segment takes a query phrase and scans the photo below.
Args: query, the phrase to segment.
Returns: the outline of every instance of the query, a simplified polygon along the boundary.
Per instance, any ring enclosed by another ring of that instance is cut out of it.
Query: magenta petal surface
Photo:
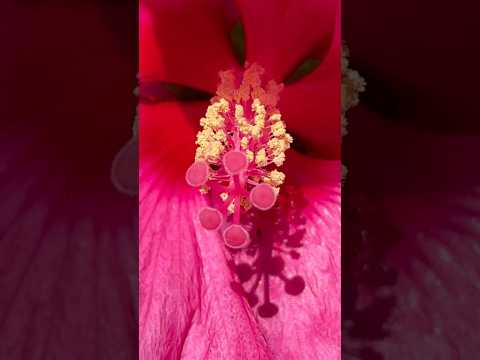
[[[226,250],[219,235],[203,229],[199,223],[196,212],[207,204],[201,201],[197,190],[187,186],[183,174],[188,165],[187,155],[193,154],[192,146],[194,139],[188,121],[190,112],[176,104],[164,104],[153,107],[143,106],[140,112],[140,141],[141,147],[140,170],[140,354],[141,360],[154,359],[176,359],[182,356],[187,359],[270,359],[266,342],[249,309],[247,302],[229,287],[233,277],[226,262]],[[163,128],[164,141],[159,141],[157,130],[162,130],[162,121],[166,121]]]
[[[365,282],[358,289],[354,312],[375,307],[370,326],[361,323],[363,317],[353,318],[352,325],[358,329],[366,329],[375,336],[362,339],[347,332],[343,333],[345,344],[353,350],[368,347],[386,359],[464,359],[475,358],[478,351],[478,342],[475,337],[479,314],[477,304],[480,295],[478,258],[480,254],[479,237],[480,192],[477,169],[471,166],[477,161],[480,146],[479,135],[448,134],[416,129],[391,121],[363,106],[359,106],[352,112],[351,137],[346,155],[350,162],[348,184],[355,196],[348,199],[348,206],[353,207],[360,222],[349,225],[343,239],[345,246],[355,246],[355,241],[364,241],[357,257],[361,259],[371,255],[367,252],[381,250],[381,255],[374,258],[373,265],[391,274],[382,284]],[[373,182],[370,175],[374,171],[382,182]],[[349,271],[359,271],[363,263]],[[343,269],[344,277],[350,275],[348,269]],[[364,142],[367,133],[373,141]]]
[[[258,247],[246,252],[234,253],[232,259],[237,277],[236,286],[249,302],[270,348],[275,354],[275,359],[340,359],[340,199],[339,162],[315,160],[296,154],[291,154],[287,168],[289,180],[279,195],[279,207],[272,209],[270,213],[261,213],[258,218],[256,236]],[[308,176],[293,171],[296,167],[312,169]]]
[[[142,82],[160,81],[184,85],[214,93],[218,80],[218,71],[236,67],[236,62],[229,43],[228,33],[234,25],[228,1],[218,0],[141,0],[139,7],[139,34],[140,38],[139,59],[139,75]]]
[[[303,61],[305,57],[310,56],[315,52],[323,53],[330,43],[334,30],[336,17],[339,5],[338,0],[264,0],[260,1],[250,0],[236,0],[245,29],[246,43],[246,55],[247,61],[256,62],[266,68],[268,74],[276,80],[281,81]]]
[[[300,140],[314,153],[325,159],[339,159],[341,151],[341,123],[340,119],[341,97],[341,86],[340,82],[341,76],[341,37],[340,14],[338,11],[335,21],[334,33],[332,29],[332,39],[327,48],[321,63],[315,70],[296,83],[290,84],[284,88],[280,101],[280,107],[290,130]]]
[[[1,10],[2,56],[0,63],[4,70],[0,95],[2,100],[0,144],[0,359],[134,359],[138,353],[136,311],[137,283],[137,201],[120,193],[111,185],[109,169],[116,152],[129,137],[135,100],[128,89],[135,87],[134,70],[130,55],[133,50],[131,11],[125,2],[88,1],[84,2],[30,2],[4,1]]]
[[[269,359],[266,343],[249,309],[248,304],[229,287],[232,278],[226,262],[224,245],[220,238],[201,228],[195,215],[199,208],[203,205],[193,190],[181,185],[174,189],[164,182],[153,172],[141,172],[140,237],[140,358],[144,360],[151,359],[176,359],[182,356],[188,359],[216,359],[224,357],[230,359]]]

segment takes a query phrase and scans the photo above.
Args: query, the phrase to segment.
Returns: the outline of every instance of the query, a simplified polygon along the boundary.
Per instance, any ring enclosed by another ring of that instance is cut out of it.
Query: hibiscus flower
[[[140,164],[140,358],[145,359],[208,358],[245,359],[340,358],[340,103],[341,51],[338,1],[257,1],[241,0],[236,2],[211,0],[153,1],[140,1],[140,94],[143,101],[139,108]],[[259,125],[262,130],[282,120],[281,135],[286,140],[285,159],[276,160],[267,153],[266,160],[255,152],[255,160],[248,154],[253,140],[265,147],[273,132],[257,136],[250,129],[246,140],[234,136],[231,124],[244,114],[249,126]],[[247,167],[259,172],[251,185],[242,188],[246,196],[244,203],[237,196],[232,215],[218,204],[224,195],[227,200],[232,193],[217,195],[214,188],[223,186]],[[244,51],[245,63],[238,62],[228,35],[238,30],[239,19],[245,36]],[[195,101],[175,101],[166,90],[173,85],[196,90]],[[262,169],[262,161],[282,172],[278,183]],[[319,65],[308,74],[293,70],[312,63]],[[225,223],[243,226],[229,235]],[[263,184],[266,195],[251,194]],[[226,160],[228,143],[236,152]],[[217,136],[215,142],[203,143],[210,136]],[[239,90],[243,83],[250,90],[244,93]],[[235,96],[244,96],[242,104]]]

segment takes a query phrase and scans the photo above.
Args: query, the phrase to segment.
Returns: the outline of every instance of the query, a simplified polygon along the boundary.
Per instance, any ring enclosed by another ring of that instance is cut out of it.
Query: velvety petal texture
[[[266,0],[262,1],[248,0],[237,0],[239,11],[245,28],[247,61],[258,63],[266,69],[269,76],[280,82],[302,62],[308,56],[326,51],[333,35],[334,25],[340,3],[336,0]]]
[[[189,121],[198,118],[195,109],[199,104],[183,106],[174,103],[140,107],[140,133],[145,135],[141,140],[140,195],[140,355],[142,359],[176,359],[180,357],[190,358],[269,359],[265,340],[256,325],[253,315],[249,312],[248,304],[235,293],[228,289],[231,276],[225,260],[225,251],[222,239],[201,229],[195,215],[202,204],[199,194],[186,185],[183,174],[187,165],[181,162],[183,151],[191,157],[194,142],[185,131],[195,135]],[[169,124],[172,117],[176,119],[178,125],[162,128],[162,124]],[[165,142],[159,139],[158,134],[165,135]],[[193,111],[183,112],[186,107]]]
[[[279,193],[278,206],[271,211],[255,213],[251,247],[240,251],[228,249],[219,233],[206,231],[197,220],[198,211],[208,200],[186,184],[185,171],[194,160],[196,132],[208,102],[164,102],[140,105],[140,358],[145,360],[164,359],[222,359],[243,360],[266,359],[340,359],[340,166],[339,162],[340,116],[340,54],[339,3],[333,0],[311,1],[255,1],[240,0],[235,3],[246,34],[246,61],[256,62],[266,70],[266,78],[282,81],[307,57],[313,56],[320,60],[320,67],[297,83],[298,87],[281,94],[280,110],[299,143],[309,150],[309,157],[289,149],[284,170],[288,180]],[[179,2],[142,0],[140,7],[140,81],[145,82],[172,82],[214,93],[219,79],[218,71],[236,68],[228,37],[237,18],[231,1],[183,0]],[[331,159],[318,161],[312,154]]]
[[[218,82],[218,71],[235,67],[236,62],[229,43],[229,33],[233,27],[234,19],[229,1],[217,0],[141,0],[139,7],[140,43],[139,56],[140,80],[144,82],[153,81],[160,81],[179,84],[214,93]]]
[[[360,260],[365,257],[364,249],[372,249],[376,243],[381,245],[381,251],[368,266],[376,266],[377,277],[359,287],[353,315],[349,311],[348,318],[353,319],[344,335],[344,343],[351,349],[367,351],[373,356],[382,356],[389,359],[431,359],[474,358],[478,352],[478,343],[474,337],[480,316],[476,303],[480,295],[478,257],[480,252],[479,241],[479,204],[478,171],[474,166],[480,145],[478,135],[445,134],[419,130],[387,120],[381,115],[362,106],[353,110],[348,153],[349,168],[348,182],[357,196],[347,198],[361,215],[362,221],[358,230],[361,234],[357,240],[345,233],[344,246],[355,247],[355,241],[363,241],[359,247]],[[368,144],[363,140],[367,134],[374,135]],[[377,180],[373,182],[370,174],[375,170]],[[346,232],[352,227],[351,221],[346,221]],[[361,145],[362,151],[353,151]],[[370,323],[364,322],[368,316]]]
[[[340,243],[339,238],[340,230],[339,163],[315,160],[292,153],[286,168],[292,175],[276,219],[267,216],[257,221],[264,222],[259,240],[259,246],[251,252],[229,252],[218,234],[209,232],[200,227],[196,215],[199,208],[205,204],[198,193],[187,186],[184,179],[184,173],[193,152],[194,129],[191,122],[199,117],[202,103],[164,103],[153,106],[145,105],[140,108],[140,311],[140,354],[142,359],[175,359],[181,357],[188,359],[288,359],[294,356],[300,358],[339,359],[340,324],[339,265]],[[299,168],[314,168],[315,176],[305,176]],[[247,292],[256,282],[257,286],[250,296]],[[263,304],[251,302],[252,297],[261,300]],[[245,280],[245,270],[252,275]],[[280,262],[282,269],[274,267]],[[298,347],[305,349],[300,355]],[[175,127],[170,123],[175,118]]]
[[[116,151],[129,137],[136,100],[127,89],[135,87],[135,66],[129,55],[135,50],[129,47],[129,32],[135,25],[129,8],[125,3],[93,1],[67,3],[2,1],[0,28],[2,35],[2,56],[0,64],[4,70],[0,90],[1,105],[0,163],[0,359],[131,359],[137,357],[137,226],[138,202],[118,192],[110,181],[109,170]]]
[[[255,250],[232,254],[237,278],[256,315],[258,323],[274,354],[274,359],[340,359],[340,187],[339,183],[340,172],[339,163],[313,159],[296,154],[290,154],[286,168],[289,177],[280,197],[278,208],[272,210],[273,214],[259,215],[259,225],[256,236],[258,246]],[[299,169],[311,169],[308,175]]]
[[[340,13],[336,12],[335,25],[331,41],[320,64],[314,71],[295,83],[287,85],[283,91],[280,102],[280,106],[287,122],[289,128],[299,141],[313,153],[320,157],[330,159],[336,159],[340,158],[341,142],[341,123],[340,119],[341,99],[341,60]]]

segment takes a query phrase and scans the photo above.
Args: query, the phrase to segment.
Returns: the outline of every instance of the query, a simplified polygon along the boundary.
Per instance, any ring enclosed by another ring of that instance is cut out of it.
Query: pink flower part
[[[216,209],[208,207],[203,207],[199,212],[199,220],[201,224],[205,229],[210,230],[218,230],[218,229],[221,225],[222,224],[223,218],[222,214]]]
[[[250,193],[250,200],[253,205],[257,208],[261,210],[267,210],[271,209],[274,205],[276,201],[276,194],[273,188],[267,184],[259,184],[252,189]]]
[[[262,87],[261,75],[265,72],[259,65],[247,65],[245,72],[238,74],[231,70],[220,73],[221,80],[217,92],[200,123],[203,128],[197,135],[196,161],[187,169],[186,182],[193,187],[200,187],[201,194],[209,194],[216,207],[220,209],[226,219],[231,216],[232,225],[223,231],[225,244],[233,249],[247,246],[250,242],[250,236],[247,230],[251,218],[246,214],[253,206],[261,210],[270,210],[275,204],[279,188],[286,176],[276,168],[282,166],[285,160],[285,152],[290,146],[293,139],[286,131],[285,125],[277,108],[278,95],[283,86],[271,81]],[[207,230],[217,229],[206,220],[200,222]],[[215,220],[220,218],[219,214],[215,213]]]
[[[139,351],[141,360],[172,359],[230,359],[235,360],[312,359],[327,360],[340,358],[340,167],[338,161],[327,161],[301,155],[292,150],[284,164],[284,172],[289,174],[274,207],[269,211],[255,213],[255,228],[248,228],[253,244],[245,251],[228,251],[222,242],[222,235],[228,225],[223,223],[218,231],[208,231],[197,221],[191,221],[200,208],[218,204],[181,181],[194,153],[195,132],[191,124],[201,117],[207,103],[194,102],[182,103],[165,103],[140,106],[140,218]],[[232,261],[238,270],[247,265],[253,271],[247,280],[239,270],[232,271]],[[257,305],[249,304],[250,297],[257,298]],[[258,227],[262,231],[260,240],[257,231]],[[258,286],[252,290],[259,278]],[[269,317],[276,308],[277,313]]]
[[[208,164],[204,161],[196,161],[189,167],[186,173],[185,177],[188,184],[193,187],[198,187],[206,184],[208,180],[209,172],[209,168]]]
[[[223,156],[223,164],[227,173],[231,175],[239,175],[248,168],[248,160],[244,152],[240,151],[232,150],[228,152]]]
[[[240,225],[232,224],[226,228],[223,235],[226,245],[232,248],[243,248],[247,246],[250,242],[250,237],[248,232]]]

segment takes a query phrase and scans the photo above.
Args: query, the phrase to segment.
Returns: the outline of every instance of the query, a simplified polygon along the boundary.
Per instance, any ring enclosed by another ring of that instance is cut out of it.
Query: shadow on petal
[[[299,260],[301,256],[306,220],[302,213],[307,204],[300,191],[296,191],[291,187],[286,189],[279,198],[279,204],[270,212],[264,213],[258,212],[252,216],[253,228],[253,246],[244,252],[232,251],[233,258],[230,263],[231,268],[236,275],[236,280],[231,285],[233,290],[245,297],[252,308],[256,308],[257,313],[260,317],[267,318],[275,316],[281,310],[271,297],[272,288],[292,296],[299,296],[305,290],[305,281],[301,274],[289,275],[286,269],[287,263]],[[272,286],[272,282],[282,283],[282,287]]]

